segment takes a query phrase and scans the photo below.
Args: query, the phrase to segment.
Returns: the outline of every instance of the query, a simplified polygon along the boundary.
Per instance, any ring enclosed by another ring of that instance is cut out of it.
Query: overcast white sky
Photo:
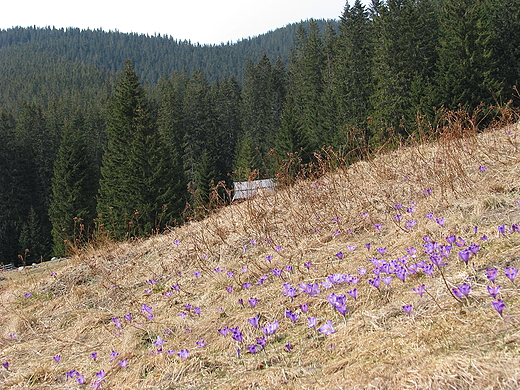
[[[234,41],[251,36],[255,36],[288,24],[311,18],[339,19],[347,0],[147,0],[91,0],[87,1],[63,0],[7,0],[2,5],[0,15],[0,28],[5,29],[15,26],[38,26],[73,27],[109,30],[153,34],[157,33],[170,35],[176,39],[202,43],[217,43]],[[351,6],[355,0],[349,0]]]

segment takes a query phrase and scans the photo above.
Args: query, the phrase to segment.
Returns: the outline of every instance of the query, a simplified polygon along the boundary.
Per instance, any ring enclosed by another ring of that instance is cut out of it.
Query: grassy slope
[[[520,233],[497,234],[497,225],[520,223],[520,128],[513,126],[459,139],[446,135],[440,142],[401,150],[322,176],[317,182],[305,182],[223,209],[208,218],[142,242],[110,244],[53,265],[4,275],[8,278],[0,283],[0,362],[9,362],[9,371],[0,366],[2,388],[60,389],[82,387],[73,379],[66,380],[66,372],[73,369],[84,375],[89,388],[102,368],[106,373],[101,389],[241,389],[246,388],[343,389],[516,389],[520,387],[520,290],[504,277],[505,266],[520,267]],[[443,272],[450,288],[469,280],[472,288],[469,298],[457,303],[446,287],[437,268],[431,278],[421,272],[408,276],[404,283],[396,278],[380,292],[368,284],[374,267],[368,259],[375,257],[391,260],[404,256],[409,246],[417,247],[418,259],[408,259],[409,264],[429,259],[422,249],[424,235],[442,244],[450,233],[482,246],[467,267],[456,254],[461,248],[454,246]],[[282,283],[321,283],[331,273],[357,274],[360,266],[368,269],[357,285],[339,284],[313,298],[303,292],[292,301],[283,295]],[[254,355],[246,351],[263,332],[250,326],[248,319],[259,313],[261,326],[278,319],[280,325],[276,334],[268,337],[266,350]],[[507,305],[502,319],[491,305],[485,269],[496,267],[499,271],[500,296]],[[355,287],[359,289],[357,301],[347,295],[348,314],[345,319],[326,301],[329,293],[344,294]],[[307,316],[317,316],[319,325],[331,319],[337,333],[326,336],[307,327]],[[309,310],[294,324],[283,315],[287,308],[298,312],[300,304],[309,303]],[[243,345],[216,330],[239,325],[244,337]],[[190,349],[187,360],[164,351]],[[143,303],[153,308],[153,321],[141,314]],[[424,216],[430,212],[445,219],[444,227]],[[281,279],[270,272],[292,264],[292,272],[284,271]],[[421,297],[411,289],[424,283],[428,293]],[[164,338],[163,353],[155,353],[157,336]],[[200,308],[200,316],[184,309],[187,303]],[[402,305],[413,304],[412,316],[405,315]],[[249,297],[259,298],[255,309],[248,304]],[[404,228],[408,220],[418,221],[412,229]],[[261,275],[270,275],[261,286],[257,282]],[[384,257],[378,254],[377,247],[387,247]],[[123,359],[129,360],[126,369],[117,364]],[[290,353],[284,348],[288,341],[294,346]],[[122,328],[116,328],[113,318],[118,317]],[[122,317],[132,312],[132,323]],[[99,353],[96,362],[91,359],[91,352]],[[313,264],[309,270],[302,265],[310,260]],[[112,360],[110,353],[114,350],[120,355]],[[341,250],[344,255],[341,261],[335,254]],[[394,209],[396,204],[403,204],[401,212]],[[203,337],[206,346],[195,345]],[[241,359],[236,356],[238,346],[242,351]],[[413,214],[404,210],[414,205]],[[393,217],[402,214],[399,224]],[[241,286],[250,281],[249,290]],[[382,223],[380,232],[373,226]],[[59,364],[52,358],[61,355]],[[351,252],[346,245],[357,246]],[[214,272],[217,266],[226,272]]]

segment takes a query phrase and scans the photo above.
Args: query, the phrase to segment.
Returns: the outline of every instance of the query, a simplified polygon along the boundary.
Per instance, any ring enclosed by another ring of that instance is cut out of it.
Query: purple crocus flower
[[[285,346],[285,349],[289,352],[291,351],[292,347],[293,346],[291,344],[289,340]]]
[[[381,277],[381,279],[385,284],[387,287],[391,284],[392,278],[393,280],[392,276],[388,275],[388,276]]]
[[[315,317],[307,317],[309,325],[307,326],[310,328],[315,328],[317,324],[317,318]]]
[[[9,362],[7,361],[3,363],[2,362],[2,366],[7,370],[9,370]]]
[[[486,277],[492,282],[494,282],[498,275],[498,270],[495,268],[491,269],[486,269]]]
[[[251,307],[253,308],[257,305],[258,301],[258,299],[254,297],[250,297],[248,301]]]
[[[57,355],[52,358],[58,363],[60,362],[61,358],[61,356],[59,355]]]
[[[517,269],[513,267],[506,267],[504,272],[506,277],[509,279],[514,283],[514,281],[518,274],[518,269]]]
[[[249,318],[248,320],[251,325],[256,328],[260,327],[259,326],[259,320],[258,316],[254,316],[256,317]]]
[[[380,287],[380,281],[381,281],[380,277],[377,277],[373,278],[368,281],[370,285],[378,289],[379,291]]]
[[[296,323],[298,320],[300,316],[299,314],[290,310],[285,310],[285,314],[288,319],[289,319],[294,323]]]
[[[185,349],[181,350],[176,354],[181,358],[184,359],[187,359],[189,356],[189,350]]]
[[[447,265],[447,263],[444,263],[441,255],[436,253],[435,253],[431,255],[430,256],[430,261],[436,266],[440,268],[442,266]]]
[[[471,290],[471,286],[469,284],[465,283],[457,287],[453,288],[452,289],[452,293],[453,291],[454,295],[461,299],[463,298],[461,297],[468,297]]]
[[[265,336],[261,336],[256,338],[256,343],[262,347],[262,348],[265,347],[266,343],[266,339]]]
[[[196,342],[197,346],[200,348],[204,347],[206,344],[205,340],[203,338],[199,338],[199,341]]]
[[[272,260],[272,255],[268,255],[264,257],[269,261],[270,264]]]
[[[113,358],[109,361],[112,361],[119,356],[119,353],[114,350],[112,350],[110,354],[110,356]]]
[[[312,266],[312,261],[306,261],[308,262],[304,262],[304,266],[308,269],[310,269]]]
[[[229,329],[228,327],[224,327],[217,330],[225,337],[228,335]]]
[[[121,360],[118,364],[120,367],[125,368],[126,368],[128,364],[128,360],[126,359],[122,359],[124,360]]]
[[[477,255],[479,250],[480,250],[480,245],[478,245],[474,243],[472,243],[468,248],[468,249],[472,254]]]
[[[303,303],[305,304],[300,304],[299,306],[301,311],[303,312],[301,313],[307,313],[308,309],[308,303]]]
[[[155,342],[154,340],[154,345],[158,346],[158,347],[162,346],[165,342],[162,338],[161,336],[157,336],[157,338]]]
[[[227,286],[226,289],[227,292],[230,293],[232,292],[233,288],[233,286]]]
[[[343,252],[339,251],[341,252],[336,253],[335,256],[339,259],[341,260],[343,257]]]
[[[356,288],[353,289],[347,292],[353,299],[357,300],[357,295],[358,289]]]
[[[408,304],[410,305],[406,305],[402,306],[403,309],[408,316],[410,316],[413,309],[413,308],[412,304]]]
[[[495,285],[493,286],[487,286],[487,288],[488,292],[493,299],[497,298],[496,297],[500,292],[501,287],[500,285],[496,286]]]
[[[291,286],[289,282],[285,282],[287,283],[283,283],[284,290],[283,291],[283,295],[287,297],[290,297],[292,301],[298,294],[297,290],[296,288]]]
[[[240,331],[238,326],[234,328],[230,328],[230,330],[232,333],[232,337],[235,341],[242,342],[243,340],[243,335],[241,331]]]
[[[471,251],[467,249],[465,249],[463,250],[458,252],[459,257],[460,257],[467,265],[471,255]]]
[[[327,322],[318,328],[318,331],[326,335],[330,335],[336,332],[334,328],[331,320],[328,320]]]
[[[456,239],[456,236],[455,235],[451,235],[446,237],[446,241],[451,245],[455,243]]]
[[[247,348],[251,354],[256,354],[258,351],[258,345],[254,344],[256,345],[247,346]]]
[[[276,268],[271,270],[272,274],[275,276],[281,277],[282,275],[283,270],[281,269]]]
[[[417,288],[413,288],[413,292],[414,291],[420,295],[421,298],[422,296],[425,292],[425,286],[423,283],[421,286],[420,284]]]
[[[504,303],[501,299],[497,299],[497,300],[492,302],[492,305],[494,309],[498,312],[500,316],[504,316],[502,314],[504,309],[506,307]]]
[[[274,321],[274,322],[268,324],[262,328],[264,332],[266,335],[270,335],[276,333],[279,324],[278,321]]]
[[[502,235],[505,235],[506,233],[506,229],[505,225],[499,225],[497,229],[498,229],[498,233]]]
[[[374,228],[379,231],[381,231],[382,227],[382,223],[377,223],[379,224],[374,224]]]

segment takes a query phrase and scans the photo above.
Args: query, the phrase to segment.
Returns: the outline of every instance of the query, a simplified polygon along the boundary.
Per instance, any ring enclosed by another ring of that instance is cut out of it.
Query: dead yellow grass
[[[0,362],[9,362],[9,370],[0,370],[2,388],[61,389],[82,388],[74,379],[66,379],[66,371],[75,370],[84,375],[89,388],[101,369],[107,373],[100,388],[115,389],[454,389],[520,389],[520,293],[502,274],[506,266],[520,267],[520,233],[497,234],[497,225],[520,223],[520,138],[520,128],[514,125],[460,138],[445,136],[438,142],[406,148],[326,174],[314,181],[307,181],[224,208],[200,222],[192,222],[165,235],[87,250],[76,257],[39,268],[10,272],[0,284]],[[424,235],[442,243],[450,233],[482,245],[468,267],[458,258],[455,246],[443,271],[450,288],[469,280],[472,287],[470,298],[461,303],[454,300],[437,270],[433,278],[420,273],[409,276],[403,284],[395,277],[389,288],[381,287],[381,293],[367,283],[373,265],[367,259],[378,256],[374,248],[385,247],[388,260],[406,255],[406,247],[416,246],[421,261]],[[325,300],[330,293],[343,294],[357,286],[343,284],[321,292],[317,298],[300,293],[293,301],[282,295],[282,283],[318,283],[334,272],[357,275],[359,267],[367,267],[369,273],[359,279],[359,299],[348,298],[349,311],[345,319]],[[265,351],[252,356],[245,348],[263,333],[247,323],[256,314],[263,324],[279,320],[277,336],[269,336]],[[498,267],[501,297],[506,304],[503,319],[492,309],[485,269]],[[320,324],[332,319],[336,332],[328,337],[308,328],[306,316],[317,316]],[[244,335],[243,345],[219,334],[218,328],[240,326]],[[299,305],[307,302],[310,310],[294,324],[285,317],[284,309],[300,311]],[[293,265],[293,272],[284,271],[283,279],[271,275],[271,269]],[[165,351],[190,349],[187,361]],[[429,213],[445,218],[444,227],[424,217]],[[424,282],[429,293],[421,297],[411,290]],[[153,353],[158,335],[164,339],[163,353]],[[141,313],[143,303],[153,308],[153,321]],[[412,214],[394,209],[396,204],[415,208]],[[408,318],[401,306],[413,303],[413,314]],[[201,308],[200,316],[186,310],[186,304]],[[259,298],[256,308],[249,307],[249,297]],[[405,229],[407,220],[418,221],[412,229]],[[270,275],[261,286],[257,282],[261,275]],[[121,329],[115,327],[113,317],[119,317]],[[117,365],[123,359],[129,360],[126,368]],[[132,323],[122,318],[132,312]],[[288,341],[294,348],[289,352],[284,348]],[[302,265],[310,260],[313,264],[309,270]],[[207,346],[196,347],[202,337]],[[99,353],[96,362],[90,357],[93,352]],[[114,350],[120,354],[114,359],[109,355]],[[237,359],[236,348],[241,348],[242,356]],[[342,250],[343,260],[333,255]],[[401,223],[393,217],[402,213]],[[249,281],[250,290],[241,286]],[[59,364],[52,358],[61,355]],[[479,240],[486,233],[488,241]],[[350,252],[347,245],[357,246]]]

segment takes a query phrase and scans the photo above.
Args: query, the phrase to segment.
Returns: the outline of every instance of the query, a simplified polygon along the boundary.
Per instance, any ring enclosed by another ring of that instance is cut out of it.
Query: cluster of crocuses
[[[373,251],[370,243],[365,244],[366,250],[376,256],[369,259],[373,267],[370,273],[371,277],[366,277],[367,268],[359,268],[356,275],[340,273],[334,273],[317,282],[300,282],[294,286],[289,282],[282,282],[282,294],[293,302],[295,298],[301,295],[319,299],[321,293],[333,288],[347,286],[345,295],[336,291],[324,297],[330,304],[345,320],[348,313],[348,299],[358,300],[358,288],[360,281],[368,279],[368,284],[380,291],[384,288],[389,288],[394,278],[404,283],[408,276],[420,272],[432,277],[438,273],[443,277],[442,269],[456,248],[459,259],[469,267],[472,256],[478,256],[480,245],[475,243],[467,244],[463,238],[449,234],[441,244],[428,237],[423,238],[421,257],[426,259],[417,261],[419,255],[416,247],[408,247],[405,254],[392,260],[383,259],[387,252],[385,247],[380,247]],[[223,327],[217,330],[224,337],[229,337],[235,345],[237,356],[243,351],[255,354],[265,349],[279,328],[279,321],[263,322],[259,314],[248,319],[248,323],[258,332],[253,335],[239,326]],[[330,335],[336,332],[332,320],[326,320],[319,325],[318,317],[308,315],[309,303],[299,304],[300,311],[285,308],[285,317],[293,324],[301,324],[300,317],[307,315],[307,326],[324,335]],[[502,286],[495,284],[500,272],[495,268],[486,270],[486,276],[492,284],[486,288],[493,299],[492,306],[502,316],[506,306],[500,296]],[[256,285],[261,286],[268,280],[279,280],[284,277],[284,272],[289,274],[293,273],[293,265],[288,265],[271,269],[254,281],[241,283],[242,290],[249,290]],[[163,344],[168,342],[158,335],[153,343],[156,348],[149,355],[164,353],[177,356],[182,359],[188,359],[190,355],[189,349],[170,350],[163,351]],[[247,265],[236,271],[214,267],[214,272],[233,283],[240,279],[236,275],[248,272]],[[471,296],[471,286],[467,281],[449,290],[461,302]],[[134,321],[133,315],[129,313],[120,318],[116,317],[111,318],[117,334]],[[146,319],[144,323],[155,321],[155,315],[152,307],[142,302],[139,314]],[[186,304],[179,316],[184,317],[190,315],[201,316],[201,308]],[[497,229],[500,236],[520,231],[519,225],[513,225],[509,228],[501,224]],[[80,384],[85,384],[85,377],[74,369],[66,373],[67,379],[74,379]],[[505,267],[504,274],[513,285],[518,274],[518,269],[511,267]],[[96,372],[91,388],[99,388],[105,379],[105,371]],[[258,303],[258,298],[250,297],[245,303],[243,298],[238,299],[239,304],[254,309]],[[445,227],[446,220],[429,213],[425,217],[441,227]],[[110,355],[113,361],[118,361],[120,367],[125,368],[129,363],[127,359],[120,359],[117,352],[112,351]],[[153,287],[145,290],[146,296],[161,290],[154,288],[156,280],[151,278],[145,282]],[[162,295],[169,297],[175,292],[181,291],[179,284],[175,284]],[[274,260],[273,256],[282,251],[282,246],[275,246],[275,254],[264,256],[270,265]],[[412,290],[421,296],[427,291],[425,283]],[[238,287],[231,284],[225,288],[231,294],[241,289],[239,283]],[[403,310],[409,317],[412,313],[413,305],[402,305]],[[197,348],[206,347],[206,342],[201,336],[196,343]],[[408,220],[405,228],[410,229],[416,225],[416,220]],[[415,212],[415,204],[412,202],[405,212],[411,214]],[[312,261],[305,261],[304,266],[309,271],[313,266]],[[340,260],[344,260],[344,252],[336,252],[335,257]],[[194,271],[193,276],[198,279],[204,276],[201,271]],[[347,250],[353,253],[356,249],[355,245],[347,245]],[[290,352],[293,346],[289,341],[284,347]],[[383,228],[381,223],[373,225],[378,232]],[[3,366],[7,371],[10,365],[6,361]],[[398,215],[395,221],[400,222],[403,215]],[[257,245],[257,240],[251,240],[250,245]],[[58,354],[54,359],[58,363],[61,358]],[[397,210],[404,210],[403,206],[396,205]],[[487,237],[483,235],[479,240],[486,241]],[[96,359],[98,354],[92,353],[92,359]],[[30,298],[32,294],[26,292],[25,297]],[[180,241],[175,241],[174,245],[181,245]]]

